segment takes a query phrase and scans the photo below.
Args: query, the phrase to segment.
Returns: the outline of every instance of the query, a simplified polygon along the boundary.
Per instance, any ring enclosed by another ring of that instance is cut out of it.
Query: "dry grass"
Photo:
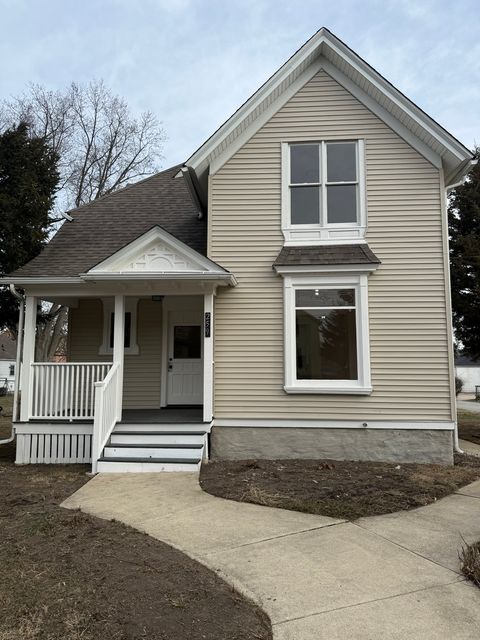
[[[366,516],[378,515],[424,506],[454,492],[460,487],[480,478],[480,459],[472,456],[456,456],[455,465],[411,464],[395,464],[371,462],[320,460],[264,460],[218,461],[202,466],[200,484],[205,491],[223,498],[278,508],[351,520]]]
[[[480,413],[475,413],[463,410],[459,410],[457,414],[458,422],[459,436],[460,438],[480,445]]]
[[[467,543],[462,549],[459,555],[462,571],[466,577],[479,587],[480,587],[480,541],[469,545]]]

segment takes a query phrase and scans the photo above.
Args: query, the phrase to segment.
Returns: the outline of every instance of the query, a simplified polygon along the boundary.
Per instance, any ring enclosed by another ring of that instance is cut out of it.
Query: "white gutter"
[[[10,284],[10,292],[20,301],[19,308],[19,317],[17,335],[17,344],[15,368],[14,395],[13,402],[12,423],[11,434],[9,438],[0,440],[0,445],[9,443],[13,441],[15,437],[15,434],[13,424],[18,420],[18,402],[20,378],[21,357],[23,342],[24,314],[24,297],[15,288],[13,284]]]

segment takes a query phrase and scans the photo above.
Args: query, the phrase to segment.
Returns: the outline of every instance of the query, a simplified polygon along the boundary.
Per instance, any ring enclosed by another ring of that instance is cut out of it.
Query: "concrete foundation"
[[[247,459],[251,458],[276,459],[299,458],[307,459],[366,460],[375,461],[453,464],[453,431],[448,430],[394,429],[317,428],[261,427],[213,427],[211,434],[211,459]]]

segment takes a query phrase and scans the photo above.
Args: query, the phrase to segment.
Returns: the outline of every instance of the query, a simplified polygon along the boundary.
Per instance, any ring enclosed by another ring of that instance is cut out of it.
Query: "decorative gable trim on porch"
[[[229,284],[234,286],[236,282],[234,275],[224,269],[219,265],[194,250],[174,237],[159,226],[156,226],[85,273],[81,274],[81,279],[88,280],[141,279],[195,279],[220,280],[219,284]]]

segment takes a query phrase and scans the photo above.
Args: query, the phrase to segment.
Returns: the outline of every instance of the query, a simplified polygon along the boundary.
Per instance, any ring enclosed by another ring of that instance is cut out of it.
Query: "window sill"
[[[138,345],[133,346],[128,348],[124,348],[124,355],[139,355],[139,349]],[[109,349],[102,347],[98,350],[98,354],[104,356],[109,355],[110,357],[113,353],[113,349]]]
[[[347,395],[370,395],[374,389],[370,386],[366,387],[356,386],[345,386],[325,387],[315,386],[284,386],[285,392],[289,394],[325,394],[332,395],[336,394]]]

